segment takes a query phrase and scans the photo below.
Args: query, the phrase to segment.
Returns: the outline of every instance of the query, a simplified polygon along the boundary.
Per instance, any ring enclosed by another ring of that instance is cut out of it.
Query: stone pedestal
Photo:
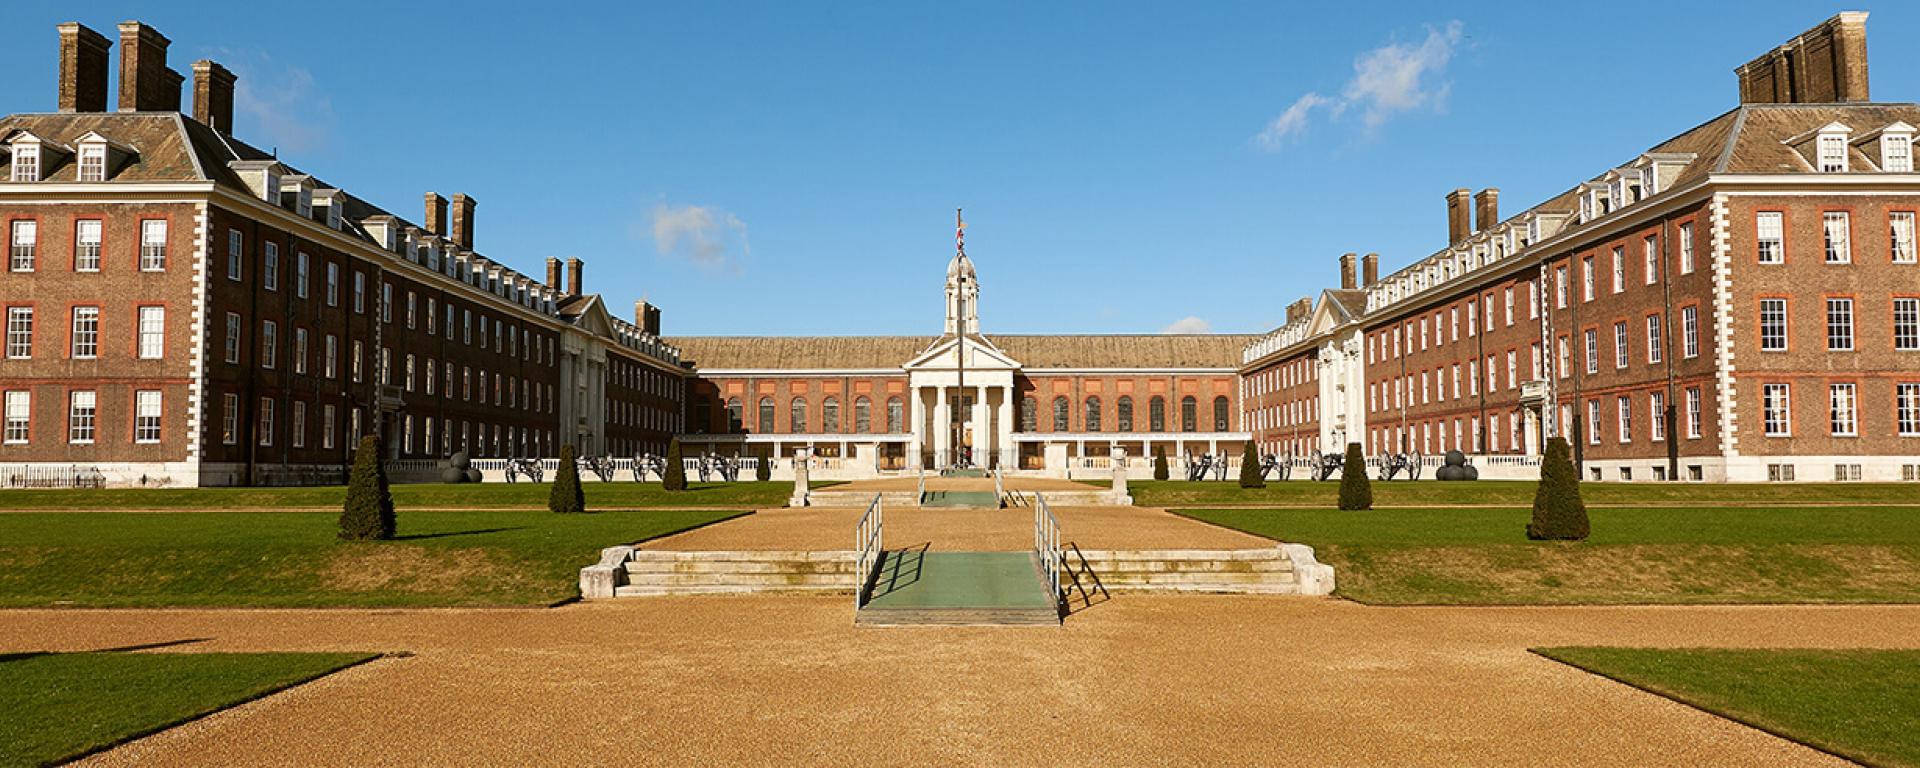
[[[807,507],[809,502],[809,467],[810,453],[808,449],[802,448],[797,451],[793,460],[793,468],[794,486],[789,502],[789,507]]]
[[[1111,449],[1110,454],[1111,469],[1112,475],[1110,496],[1110,503],[1119,506],[1130,506],[1132,501],[1128,488],[1128,479],[1127,454],[1124,449],[1116,446]]]

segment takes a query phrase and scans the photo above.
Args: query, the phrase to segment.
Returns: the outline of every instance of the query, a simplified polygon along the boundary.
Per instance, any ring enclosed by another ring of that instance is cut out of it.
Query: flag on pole
[[[956,208],[956,247],[958,253],[964,254],[964,231],[966,226],[963,218],[961,214],[961,209]]]

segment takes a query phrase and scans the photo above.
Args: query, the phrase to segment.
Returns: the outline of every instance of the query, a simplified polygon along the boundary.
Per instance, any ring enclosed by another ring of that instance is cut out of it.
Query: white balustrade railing
[[[870,598],[872,587],[877,580],[879,566],[884,553],[883,495],[876,493],[865,514],[861,517],[856,526],[856,610],[863,608]]]

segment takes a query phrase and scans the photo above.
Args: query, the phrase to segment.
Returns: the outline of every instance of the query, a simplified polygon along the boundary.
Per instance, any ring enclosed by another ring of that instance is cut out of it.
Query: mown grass
[[[0,488],[0,509],[146,509],[261,510],[339,508],[344,500],[345,486],[271,488],[85,489],[32,490]],[[589,509],[719,507],[760,508],[784,506],[792,492],[792,482],[691,483],[685,492],[667,492],[657,483],[616,482],[610,483],[586,482],[583,486]],[[545,509],[551,483],[481,484],[398,484],[391,487],[398,508],[485,509],[496,508]],[[827,487],[835,483],[820,482],[811,487]]]
[[[1920,504],[1920,483],[1707,484],[1667,483],[1582,483],[1582,495],[1590,505],[1715,506],[1735,505]],[[1338,481],[1308,481],[1270,482],[1264,488],[1242,489],[1234,482],[1190,482],[1185,481],[1130,481],[1128,489],[1138,505],[1184,507],[1232,506],[1291,507],[1337,507]],[[1452,483],[1429,481],[1376,481],[1372,483],[1375,507],[1402,506],[1430,507],[1475,505],[1512,506],[1531,505],[1537,483],[1530,481],[1484,481]]]
[[[1850,759],[1872,765],[1920,766],[1920,663],[1920,650],[1790,650],[1656,649],[1571,647],[1535,649],[1541,655]]]
[[[1920,602],[1920,507],[1645,507],[1591,508],[1592,538],[1578,543],[1528,542],[1523,531],[1531,511],[1525,508],[1431,507],[1344,512],[1324,509],[1182,509],[1183,515],[1275,539],[1312,545],[1319,559],[1335,567],[1337,594],[1362,602],[1382,604],[1898,603]]]
[[[403,511],[394,542],[349,543],[337,540],[336,514],[307,512],[25,512],[0,515],[0,607],[341,606],[546,605],[578,596],[578,570],[596,561],[601,548],[663,536],[743,513],[725,510],[645,510],[576,515],[511,511]]]
[[[102,653],[0,654],[0,749],[0,765],[48,765],[65,762],[296,685],[374,657],[369,654],[331,653]]]

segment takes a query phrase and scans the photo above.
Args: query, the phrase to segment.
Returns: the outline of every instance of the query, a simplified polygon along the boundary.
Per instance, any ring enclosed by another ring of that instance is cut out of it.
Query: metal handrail
[[[995,485],[995,506],[998,507],[1002,502],[1004,495],[1002,475],[1002,471],[997,467],[993,470],[993,474]]]
[[[918,486],[916,500],[916,504],[925,502],[925,469],[923,465],[917,467]]]
[[[856,525],[856,611],[864,607],[871,595],[872,586],[876,582],[881,559],[884,552],[884,527],[882,494],[876,493],[868,508]]]
[[[1056,606],[1061,605],[1063,598],[1060,582],[1062,559],[1060,543],[1060,527],[1057,519],[1044,498],[1044,494],[1036,493],[1034,532],[1034,548],[1042,573],[1043,582]]]

